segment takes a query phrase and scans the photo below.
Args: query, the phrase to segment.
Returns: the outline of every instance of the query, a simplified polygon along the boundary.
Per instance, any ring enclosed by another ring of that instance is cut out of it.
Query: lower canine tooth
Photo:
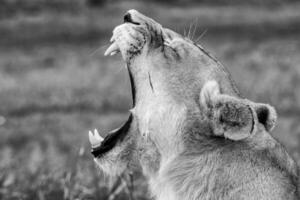
[[[102,141],[103,141],[103,139],[101,136],[99,139],[99,136],[94,134],[92,131],[89,131],[89,140],[92,147],[93,148],[100,146]]]
[[[92,147],[95,147],[98,143],[97,139],[96,141],[94,135],[90,130],[89,132],[89,140]]]
[[[99,140],[100,144],[104,139],[99,133],[97,129],[95,129],[94,132],[94,136],[98,142]]]

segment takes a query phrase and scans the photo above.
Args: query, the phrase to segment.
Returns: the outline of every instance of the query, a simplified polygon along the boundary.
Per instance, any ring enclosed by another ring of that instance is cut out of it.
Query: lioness
[[[132,86],[133,106],[129,119],[122,127],[110,133],[104,140],[97,134],[90,133],[90,140],[92,144],[92,152],[99,167],[108,174],[115,175],[121,174],[124,170],[140,165],[149,182],[151,192],[157,200],[200,200],[204,199],[215,200],[237,200],[246,199],[265,200],[269,199],[276,200],[297,200],[297,168],[295,163],[285,150],[269,133],[276,124],[276,112],[271,106],[257,103],[241,98],[227,71],[199,45],[184,37],[168,29],[164,28],[158,23],[134,10],[129,10],[124,18],[125,23],[115,28],[113,32],[112,43],[104,54],[111,55],[120,52],[127,65]]]

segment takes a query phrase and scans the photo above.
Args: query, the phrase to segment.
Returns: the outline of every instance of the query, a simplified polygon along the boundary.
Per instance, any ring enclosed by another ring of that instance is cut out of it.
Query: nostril
[[[124,23],[132,23],[130,24],[140,25],[140,23],[136,22],[134,22],[132,18],[132,14],[129,13],[131,12],[127,12],[124,16]]]
[[[130,13],[126,13],[124,17],[124,22],[132,22],[131,15]]]

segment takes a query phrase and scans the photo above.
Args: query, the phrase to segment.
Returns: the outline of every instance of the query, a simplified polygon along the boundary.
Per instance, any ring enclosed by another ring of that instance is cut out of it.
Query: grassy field
[[[199,42],[211,52],[229,69],[245,97],[256,101],[269,103],[275,106],[279,113],[278,125],[272,134],[286,146],[288,150],[300,164],[300,37],[300,4],[284,5],[270,8],[265,7],[238,5],[240,6],[172,6],[131,2],[120,2],[96,9],[92,9],[83,6],[73,10],[40,9],[33,12],[20,9],[12,15],[0,15],[0,115],[0,137],[0,199],[37,199],[41,200],[52,199],[105,199],[109,196],[114,180],[110,180],[99,173],[93,163],[87,139],[88,129],[97,128],[105,132],[118,126],[126,117],[131,104],[131,97],[128,76],[120,57],[108,58],[103,56],[113,27],[121,23],[123,13],[130,8],[135,8],[152,17],[166,26],[183,33],[192,28],[195,38],[204,33]],[[144,180],[139,174],[135,174],[133,196],[137,199],[148,199]],[[116,199],[130,199],[125,189]]]

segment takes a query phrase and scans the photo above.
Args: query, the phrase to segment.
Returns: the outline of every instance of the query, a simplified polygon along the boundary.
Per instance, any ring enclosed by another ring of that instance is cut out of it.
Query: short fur
[[[118,174],[137,165],[142,167],[144,174],[148,177],[151,192],[157,200],[201,200],[205,199],[214,200],[258,200],[294,200],[299,199],[297,195],[297,167],[294,161],[285,150],[269,133],[274,127],[276,122],[276,113],[274,108],[266,104],[259,104],[239,97],[238,91],[225,68],[210,55],[199,45],[168,29],[164,28],[158,23],[134,10],[127,11],[133,23],[128,22],[115,28],[113,37],[119,46],[123,58],[126,62],[132,80],[134,92],[134,106],[132,110],[133,121],[127,136],[110,151],[95,159],[100,168],[109,174]]]

